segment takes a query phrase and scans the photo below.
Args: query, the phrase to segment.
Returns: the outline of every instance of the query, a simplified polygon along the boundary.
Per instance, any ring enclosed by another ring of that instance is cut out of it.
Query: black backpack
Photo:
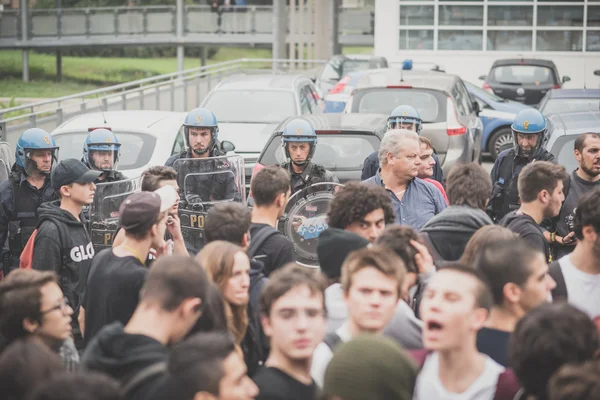
[[[249,259],[255,259],[256,254],[265,242],[271,237],[281,232],[270,226],[263,226],[251,239],[250,246],[247,251],[247,256],[248,254]]]

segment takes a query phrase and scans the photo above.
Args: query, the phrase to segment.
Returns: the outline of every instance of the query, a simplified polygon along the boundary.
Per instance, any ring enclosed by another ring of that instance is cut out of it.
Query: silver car
[[[251,175],[259,155],[277,124],[290,116],[319,113],[324,109],[324,105],[313,82],[307,76],[299,74],[241,74],[223,80],[210,92],[201,105],[214,113],[219,123],[219,139],[232,142],[235,146],[235,152],[243,157],[245,162],[246,182],[250,182]]]
[[[460,77],[440,72],[428,71],[405,71],[390,68],[365,72],[357,82],[356,87],[346,105],[345,113],[381,113],[389,115],[395,107],[405,104],[415,107],[423,120],[423,135],[431,140],[438,155],[445,175],[456,162],[481,162],[481,145],[483,125],[478,117],[479,109],[478,103],[472,99]]]

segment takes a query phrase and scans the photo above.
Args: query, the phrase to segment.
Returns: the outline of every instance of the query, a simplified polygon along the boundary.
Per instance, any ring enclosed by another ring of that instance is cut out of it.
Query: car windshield
[[[318,137],[318,143],[312,161],[317,164],[322,166],[331,171],[342,170],[361,170],[365,158],[375,151],[379,148],[380,139],[376,136],[371,134],[342,134],[320,134]],[[276,136],[270,141],[259,162],[264,165],[279,165],[287,161],[284,150],[281,144],[281,140],[280,136]]]
[[[573,135],[573,136],[563,143],[561,149],[554,149],[553,154],[558,154],[557,159],[558,164],[565,166],[567,172],[571,172],[578,168],[578,163],[574,155],[574,142],[577,135]]]
[[[120,158],[118,168],[121,170],[126,170],[140,168],[149,163],[156,145],[156,138],[147,134],[115,131],[115,134],[121,143],[120,152]],[[69,133],[52,135],[59,147],[59,157],[61,160],[69,158],[82,159],[84,141],[89,132],[83,133]]]
[[[344,76],[352,72],[358,71],[362,71],[367,70],[375,66],[375,64],[368,60],[346,60],[342,65],[342,71],[341,76]]]
[[[359,113],[377,113],[389,115],[398,105],[409,104],[418,110],[423,122],[439,122],[441,117],[440,114],[440,107],[438,99],[431,93],[410,89],[383,89],[379,90],[371,90],[365,93],[359,100],[357,111]]]
[[[495,67],[490,73],[488,79],[490,82],[494,82],[502,84],[512,84],[516,85],[525,84],[533,84],[537,85],[544,84],[554,84],[555,79],[552,70],[548,67],[532,65],[507,65]]]
[[[212,111],[215,115],[219,123],[278,123],[289,116],[297,114],[295,100],[293,93],[286,91],[244,90],[220,90],[213,93],[208,99],[204,107]]]
[[[595,111],[600,110],[600,99],[596,98],[582,98],[578,99],[572,98],[552,98],[548,100],[540,111],[546,115],[553,113],[561,113],[581,111]]]

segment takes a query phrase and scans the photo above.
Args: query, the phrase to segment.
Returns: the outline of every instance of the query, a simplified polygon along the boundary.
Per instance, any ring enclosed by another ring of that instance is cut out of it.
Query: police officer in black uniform
[[[339,183],[338,178],[331,172],[319,165],[315,164],[311,161],[315,151],[317,143],[317,136],[315,130],[309,122],[301,118],[297,118],[290,121],[283,130],[282,137],[282,144],[288,161],[281,166],[287,169],[291,176],[291,190],[292,194],[304,189],[314,184],[326,182]]]
[[[121,172],[117,171],[120,154],[120,143],[112,131],[102,128],[98,128],[90,132],[86,138],[83,149],[83,157],[82,161],[86,166],[92,170],[102,171],[102,173],[94,183],[102,183],[119,181],[127,179]]]
[[[521,111],[517,114],[511,127],[514,144],[513,148],[502,151],[498,156],[491,171],[491,177],[493,184],[490,204],[488,206],[488,213],[495,221],[499,221],[509,212],[518,209],[520,205],[517,183],[520,172],[528,164],[535,161],[546,161],[555,162],[554,156],[543,147],[547,139],[547,125],[545,117],[537,110],[529,108]]]
[[[57,198],[50,181],[50,174],[53,166],[57,159],[58,147],[50,134],[40,128],[31,128],[22,133],[17,142],[15,156],[16,161],[12,168],[9,179],[0,183],[0,242],[4,245],[8,238],[8,249],[4,249],[2,255],[2,270],[5,275],[13,269],[18,268],[20,255],[24,247],[37,225],[38,219],[37,211],[41,204]]]

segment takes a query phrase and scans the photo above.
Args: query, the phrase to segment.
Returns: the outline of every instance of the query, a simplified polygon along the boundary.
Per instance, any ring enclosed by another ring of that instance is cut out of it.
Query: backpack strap
[[[549,275],[553,278],[556,283],[556,287],[552,290],[552,294],[553,302],[564,301],[568,300],[568,293],[564,276],[558,260],[551,262],[549,268]]]
[[[132,393],[143,383],[166,372],[167,370],[167,361],[161,361],[150,365],[142,369],[135,374],[122,385],[122,389],[128,398],[132,398]]]
[[[250,259],[253,259],[257,252],[266,241],[271,237],[280,232],[278,230],[270,226],[265,226],[256,233],[251,239],[250,246],[247,251],[247,254]]]
[[[493,400],[513,400],[518,393],[520,389],[520,385],[516,376],[511,369],[507,369],[499,375]]]
[[[330,349],[333,353],[334,350],[342,341],[341,337],[335,332],[329,332],[331,333],[327,333],[323,341]]]

